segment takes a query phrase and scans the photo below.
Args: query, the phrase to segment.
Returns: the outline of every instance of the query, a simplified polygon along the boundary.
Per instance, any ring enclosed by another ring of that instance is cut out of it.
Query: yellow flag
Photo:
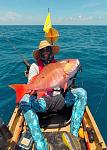
[[[46,18],[46,19],[43,30],[44,30],[44,32],[48,33],[49,30],[52,26],[52,24],[50,16],[50,12],[48,12],[48,14]]]

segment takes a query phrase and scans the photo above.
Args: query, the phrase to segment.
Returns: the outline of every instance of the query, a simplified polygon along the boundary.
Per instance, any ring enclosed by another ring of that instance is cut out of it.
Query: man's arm
[[[31,78],[38,74],[39,74],[39,68],[34,62],[30,67],[28,77],[28,83],[31,79]]]
[[[38,74],[39,74],[39,68],[34,62],[30,67],[28,77],[28,84],[32,77],[33,77]],[[36,94],[36,91],[34,90],[30,90],[29,89],[28,94],[32,95]]]

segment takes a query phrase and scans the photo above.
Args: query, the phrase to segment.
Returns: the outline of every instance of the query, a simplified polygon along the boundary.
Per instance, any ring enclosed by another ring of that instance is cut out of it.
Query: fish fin
[[[45,91],[38,91],[37,94],[37,99],[41,98],[41,97],[45,96]]]
[[[19,103],[20,101],[27,91],[27,84],[12,84],[8,86],[10,87],[16,91],[16,103]]]

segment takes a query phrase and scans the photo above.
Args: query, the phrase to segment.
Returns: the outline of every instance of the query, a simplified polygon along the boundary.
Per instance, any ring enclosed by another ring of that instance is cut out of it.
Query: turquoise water
[[[107,100],[106,102],[107,94],[107,67],[106,69],[107,61],[107,26],[54,26],[59,31],[60,35],[59,39],[56,44],[60,45],[60,53],[56,57],[57,59],[72,58],[76,58],[80,59],[80,61],[83,67],[83,71],[78,76],[78,85],[86,89],[88,93],[88,104],[100,130],[107,144],[107,130],[106,126],[107,122],[106,115],[107,117]],[[23,57],[28,59],[31,63],[35,61],[32,56],[32,51],[38,47],[39,41],[44,39],[44,34],[42,30],[43,26],[0,26],[0,83],[0,115],[7,124],[14,110],[15,104],[15,92],[7,86],[10,84],[15,83],[24,83],[27,81],[24,76],[25,66],[23,63]]]

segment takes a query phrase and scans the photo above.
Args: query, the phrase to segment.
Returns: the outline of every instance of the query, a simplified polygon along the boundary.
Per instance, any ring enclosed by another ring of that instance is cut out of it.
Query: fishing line
[[[95,118],[98,111],[102,102],[104,96],[107,90],[107,86],[105,89],[104,87],[104,90],[100,100],[97,106],[96,110],[94,114],[94,118]]]
[[[18,55],[19,55],[22,60],[25,60],[25,58],[23,54],[17,50],[16,46],[14,45],[13,44],[9,39],[10,38],[7,38],[5,34],[1,32],[0,31],[0,35],[2,35],[4,37],[5,41],[6,41],[10,44],[13,49],[14,50],[15,50]]]
[[[107,90],[107,85],[104,89],[104,90],[101,96],[99,97],[101,97],[99,103],[98,102],[97,107],[94,114],[93,113],[94,118],[95,118],[98,111],[102,102],[104,96]],[[81,69],[80,75],[81,83],[82,88],[84,84],[82,77],[82,72],[81,74],[82,70]]]
[[[99,103],[98,102],[97,107],[93,116],[95,117],[93,118],[95,118],[98,111],[102,102],[104,96],[107,90],[107,85],[104,89],[104,90],[101,96],[99,97],[101,97]],[[82,77],[82,69],[81,67],[80,74],[81,85],[83,88],[84,83]]]

